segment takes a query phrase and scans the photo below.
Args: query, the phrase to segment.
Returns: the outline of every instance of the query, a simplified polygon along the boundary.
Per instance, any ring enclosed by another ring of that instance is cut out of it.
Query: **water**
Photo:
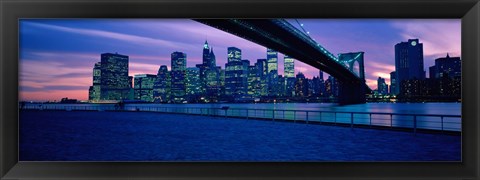
[[[224,106],[228,106],[232,108],[267,109],[288,110],[301,110],[324,111],[353,112],[363,112],[386,113],[422,114],[431,114],[454,115],[461,115],[461,103],[371,103],[351,105],[341,106],[331,103],[244,103],[240,104],[226,103],[220,103],[216,104],[126,104],[126,107],[144,106],[151,107],[173,107],[184,108],[188,107],[199,108],[220,108]],[[42,106],[94,106],[113,107],[115,104],[42,104]],[[40,104],[33,103],[28,105],[38,105]]]
[[[230,107],[229,111],[217,110],[206,112],[209,114],[234,116],[239,117],[247,117],[266,118],[290,120],[299,120],[325,122],[335,123],[371,125],[426,129],[457,131],[461,131],[461,117],[441,117],[445,115],[450,115],[461,116],[461,103],[371,103],[341,106],[331,103],[246,103],[242,104],[222,103],[217,104],[125,104],[125,110],[136,110],[137,108],[144,111],[153,111],[204,114],[199,108],[220,108],[226,106]],[[115,104],[41,104],[42,108],[62,108],[66,106],[88,108],[98,108],[100,107],[114,109]],[[367,113],[386,113],[407,114],[405,115],[373,114]],[[39,108],[40,104],[27,104],[27,107],[35,106]],[[353,112],[358,114],[350,114]],[[308,113],[305,111],[312,111]]]

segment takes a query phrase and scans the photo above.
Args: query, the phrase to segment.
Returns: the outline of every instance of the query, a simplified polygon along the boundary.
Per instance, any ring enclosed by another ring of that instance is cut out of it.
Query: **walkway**
[[[25,110],[20,112],[20,161],[48,161],[52,160],[85,161],[427,161],[431,160],[440,161],[459,161],[461,157],[461,136],[441,134],[430,134],[395,131],[371,129],[316,125],[228,118],[146,112],[50,111]]]

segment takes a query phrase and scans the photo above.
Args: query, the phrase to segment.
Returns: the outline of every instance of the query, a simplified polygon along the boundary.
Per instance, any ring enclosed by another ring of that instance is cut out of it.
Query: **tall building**
[[[325,96],[328,97],[338,97],[339,91],[338,86],[338,82],[333,76],[329,76],[325,83]]]
[[[277,92],[277,96],[282,96],[282,97],[286,95],[285,82],[286,84],[286,77],[285,79],[282,75],[278,75],[277,81],[276,92]]]
[[[284,89],[284,95],[290,97],[294,94],[295,75],[294,66],[294,59],[286,55],[284,57],[284,79],[285,81],[283,85]]]
[[[233,47],[228,47],[227,50],[228,56],[227,63],[230,62],[241,61],[241,50],[239,48]]]
[[[453,100],[457,100],[461,98],[461,61],[460,57],[450,57],[447,53],[447,56],[442,58],[437,58],[435,61],[435,65],[429,68],[430,72],[429,71],[430,77],[430,82],[432,82],[431,89],[432,89],[431,94],[437,95],[437,96],[445,98],[449,98]]]
[[[235,98],[243,96],[247,94],[248,88],[248,68],[249,64],[248,60],[241,60],[241,50],[235,47],[228,47],[228,61],[225,65],[225,94],[226,96]]]
[[[278,79],[278,52],[272,49],[267,49],[267,75],[268,95],[271,96],[277,96],[278,94],[278,89],[277,85]]]
[[[137,100],[141,100],[147,102],[152,102],[154,101],[154,97],[153,93],[155,81],[156,81],[157,77],[156,75],[148,74],[139,74],[134,76],[134,99]]]
[[[400,87],[405,87],[402,85],[404,80],[409,80],[415,79],[420,80],[425,79],[424,62],[423,55],[423,44],[419,43],[419,39],[409,39],[408,42],[402,42],[395,45],[395,68],[396,76],[395,74],[396,80],[396,92],[403,93]]]
[[[171,97],[174,103],[183,103],[186,99],[185,100],[186,90],[185,82],[186,66],[186,62],[187,56],[185,53],[179,52],[175,52],[171,54],[171,69],[172,67],[171,74]]]
[[[306,79],[303,73],[299,72],[296,76],[295,89],[295,96],[298,97],[307,97],[308,95],[308,79]]]
[[[166,65],[162,65],[159,69],[157,75],[156,81],[154,85],[154,89],[153,94],[154,98],[154,102],[161,103],[167,103],[170,101],[171,89],[171,82],[170,73]]]
[[[325,81],[323,75],[324,75],[322,70],[319,70],[319,96],[322,97],[324,96],[325,92]]]
[[[260,97],[261,95],[261,83],[260,78],[261,72],[260,74],[258,69],[259,67],[256,62],[255,65],[249,66],[248,77],[248,95],[252,97]]]
[[[430,67],[429,70],[429,78],[431,78],[435,79],[440,78],[444,76],[447,76],[451,78],[458,77],[462,76],[461,75],[461,61],[460,57],[450,57],[447,53],[447,57],[439,58],[435,59],[435,65]]]
[[[89,95],[89,101],[93,102],[97,102],[100,100],[101,84],[101,63],[99,62],[97,63],[95,63],[93,70],[93,86],[90,86]]]
[[[388,93],[388,85],[386,83],[384,78],[378,77],[377,82],[377,92],[382,95],[387,95]]]
[[[129,82],[128,83],[130,88],[133,88],[133,83],[134,79],[133,81],[134,77],[132,76],[127,77],[129,78]]]
[[[215,56],[213,52],[213,48],[210,48],[207,41],[205,41],[203,48],[203,56],[202,61],[203,59],[203,64],[207,66],[208,67],[216,67],[216,61]]]
[[[225,71],[226,73],[225,69],[220,69],[219,67],[219,77],[220,89],[219,91],[221,92],[219,93],[220,95],[218,96],[223,98],[225,95]]]
[[[218,67],[208,69],[205,73],[206,93],[206,98],[207,98],[209,102],[217,102],[219,97],[221,93],[221,88],[222,88],[220,80],[221,67],[220,66],[216,66]]]
[[[311,79],[312,84],[311,82],[312,96],[315,97],[320,97],[322,93],[321,90],[321,86],[322,80],[321,82],[320,77],[313,77],[312,81]]]
[[[268,92],[267,77],[267,72],[268,74],[267,67],[267,60],[265,59],[257,59],[257,61],[255,64],[259,78],[260,84],[260,96],[268,96]]]
[[[285,82],[284,84],[285,90],[285,91],[284,95],[288,97],[290,97],[294,96],[295,92],[295,86],[296,78],[294,77],[286,77],[284,78]]]
[[[129,60],[128,56],[117,54],[109,53],[101,54],[100,71],[100,100],[129,100],[133,99],[133,91],[129,82],[129,78],[128,73],[129,70],[128,65]]]
[[[202,84],[200,77],[200,69],[196,67],[190,67],[186,69],[186,77],[185,81],[186,87],[186,97],[189,102],[196,102],[199,100],[202,93],[202,88],[201,84]]]
[[[391,95],[395,95],[399,94],[397,83],[396,74],[396,72],[394,71],[390,73],[390,93]]]
[[[219,81],[219,67],[216,66],[216,59],[212,46],[211,48],[206,40],[203,47],[203,51],[202,64],[198,64],[195,66],[199,68],[199,69],[201,85],[201,94],[206,96],[208,100],[208,101],[213,102],[217,101],[219,94],[220,90]]]
[[[284,57],[284,77],[286,78],[295,77],[294,64],[294,59],[286,55]]]

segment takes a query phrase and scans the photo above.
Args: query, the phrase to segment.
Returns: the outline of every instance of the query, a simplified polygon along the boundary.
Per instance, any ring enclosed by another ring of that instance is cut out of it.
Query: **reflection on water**
[[[228,106],[232,108],[266,109],[274,109],[297,110],[327,111],[352,112],[377,112],[394,113],[417,114],[433,114],[456,115],[461,115],[461,103],[370,103],[353,105],[339,106],[337,104],[329,103],[260,103],[255,104],[149,104],[146,106],[165,107],[204,107],[219,108],[224,106]],[[127,106],[135,106],[139,104],[131,104]]]
[[[244,103],[240,104],[226,103],[221,103],[217,104],[126,104],[126,107],[142,106],[157,107],[179,107],[183,108],[187,107],[208,108],[220,108],[224,106],[228,106],[231,108],[265,109],[290,110],[300,110],[323,111],[353,112],[374,112],[393,113],[416,114],[431,114],[454,115],[461,115],[461,103],[371,103],[341,106],[331,103],[254,103]],[[114,106],[114,104],[42,104],[42,106]]]
[[[372,103],[352,105],[340,106],[330,103],[260,103],[258,104],[126,104],[124,109],[130,111],[138,109],[144,111],[170,112],[190,114],[214,114],[222,116],[239,117],[247,117],[290,120],[294,121],[296,120],[351,124],[357,124],[396,127],[446,130],[461,131],[461,103]],[[70,106],[78,107],[87,110],[89,106],[93,110],[99,108],[115,109],[115,104],[29,104],[26,106],[43,109],[75,109]],[[219,109],[225,106],[229,106],[230,110],[226,111]],[[394,115],[390,114],[374,114],[377,113],[394,113]],[[211,110],[207,111],[202,111],[203,107]],[[448,115],[453,115],[459,117],[448,117]]]

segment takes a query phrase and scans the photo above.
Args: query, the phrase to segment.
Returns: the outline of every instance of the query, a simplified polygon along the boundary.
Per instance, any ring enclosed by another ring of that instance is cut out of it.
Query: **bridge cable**
[[[303,26],[303,24],[302,24],[297,20],[299,19],[295,19],[296,22],[299,26],[304,32],[304,34],[308,36],[309,38],[313,40],[310,36],[308,31],[305,30]]]

